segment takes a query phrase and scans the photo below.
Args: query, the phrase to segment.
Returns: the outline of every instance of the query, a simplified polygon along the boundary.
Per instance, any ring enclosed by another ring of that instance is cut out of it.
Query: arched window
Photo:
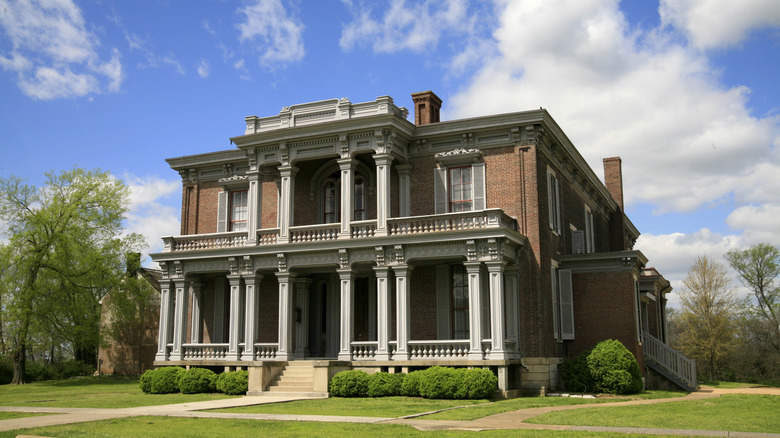
[[[324,223],[333,223],[338,222],[339,218],[339,201],[338,203],[339,193],[338,182],[328,178],[323,185],[323,215]]]
[[[354,191],[354,221],[366,220],[365,185],[365,179],[361,176],[356,176],[355,180]]]

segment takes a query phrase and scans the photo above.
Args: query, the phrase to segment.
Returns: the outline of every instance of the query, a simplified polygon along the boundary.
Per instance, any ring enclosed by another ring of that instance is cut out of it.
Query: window
[[[547,172],[548,192],[548,205],[549,227],[554,231],[560,234],[561,232],[561,208],[560,185],[559,181],[554,173],[549,168]]]
[[[486,208],[485,185],[485,163],[475,163],[465,166],[440,167],[434,170],[435,214],[441,214],[451,212],[459,212],[483,210]]]
[[[324,223],[336,223],[339,219],[339,208],[338,195],[339,193],[337,181],[330,179],[325,182],[323,189],[323,215]]]
[[[553,326],[554,338],[557,340],[574,340],[574,323],[573,300],[572,279],[571,270],[560,269],[554,265],[551,268],[551,285],[553,309]]]
[[[355,178],[354,193],[354,220],[357,221],[366,220],[365,185],[365,181],[362,176],[358,176]]]
[[[589,207],[586,204],[585,209],[585,252],[590,253],[596,252],[595,251],[594,219],[593,215]]]
[[[230,191],[230,223],[229,221],[230,227],[229,231],[240,231],[247,230],[248,206],[248,191],[244,190],[239,191]]]
[[[463,265],[453,265],[451,268],[451,317],[452,339],[469,339],[469,301],[468,278],[466,270]]]

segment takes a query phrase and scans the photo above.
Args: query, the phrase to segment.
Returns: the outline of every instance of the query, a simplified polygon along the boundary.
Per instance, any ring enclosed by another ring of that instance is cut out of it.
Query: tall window
[[[465,167],[456,167],[448,169],[449,175],[449,212],[460,212],[473,210],[473,195],[472,168],[470,165]]]
[[[358,176],[355,178],[354,195],[354,220],[358,221],[367,219],[366,218],[365,185],[365,181],[362,176]]]
[[[468,339],[470,334],[469,329],[469,317],[468,278],[466,270],[463,265],[452,265],[451,270],[451,285],[452,333],[453,339]]]
[[[586,204],[585,209],[585,252],[590,253],[596,252],[595,251],[594,220],[593,215],[589,207]]]
[[[547,174],[548,190],[548,205],[549,225],[552,230],[560,234],[562,230],[561,227],[561,208],[560,185],[559,181],[554,173],[548,170]]]
[[[230,192],[230,231],[240,231],[247,230],[248,206],[248,193],[245,189],[240,191],[234,191]]]
[[[324,223],[333,223],[337,222],[339,218],[338,213],[339,209],[337,181],[330,179],[325,182],[323,189],[323,213]]]

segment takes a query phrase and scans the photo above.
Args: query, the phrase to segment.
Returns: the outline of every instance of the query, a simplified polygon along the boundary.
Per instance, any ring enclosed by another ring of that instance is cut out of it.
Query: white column
[[[183,353],[182,346],[185,339],[187,327],[188,293],[186,279],[174,279],[175,287],[175,309],[173,333],[173,346],[170,358],[172,360],[183,360]]]
[[[351,238],[351,223],[354,212],[354,160],[350,158],[337,160],[340,168],[341,194],[340,204],[341,210],[341,225],[339,238]]]
[[[297,274],[289,272],[276,272],[279,284],[279,292],[278,345],[276,359],[282,361],[287,361],[292,360],[293,356],[292,345],[292,284]]]
[[[242,296],[242,278],[237,275],[231,275],[227,277],[230,285],[230,301],[229,318],[228,341],[228,351],[226,357],[227,360],[232,360],[236,361],[240,359],[239,349],[239,345],[241,334],[241,324],[240,326],[241,317],[240,313]]]
[[[295,166],[289,165],[279,167],[280,175],[280,197],[277,216],[278,215],[277,221],[280,230],[279,233],[278,243],[288,243],[290,239],[289,229],[293,222],[293,208],[292,208],[294,197],[294,177],[298,170]]]
[[[505,264],[502,260],[501,261],[486,262],[489,278],[490,306],[491,349],[488,359],[506,359],[507,353],[505,347],[505,316],[504,311],[505,307],[504,294],[504,270]]]
[[[165,281],[161,282],[161,297],[160,314],[158,338],[158,351],[155,357],[155,361],[163,361],[168,360],[168,344],[172,336],[173,310],[173,295],[171,290],[174,285],[172,281]]]
[[[468,359],[473,360],[483,360],[481,340],[482,342],[482,313],[481,292],[480,288],[481,280],[481,262],[468,262],[464,264],[467,272],[469,291],[469,315],[470,345]]]
[[[403,265],[393,267],[396,281],[396,316],[397,320],[396,325],[397,334],[396,336],[397,348],[393,356],[394,360],[409,360],[408,344],[410,333],[410,276],[413,266]]]
[[[256,244],[257,231],[260,227],[261,207],[261,189],[259,177],[259,171],[251,171],[246,173],[249,181],[248,194],[248,214],[247,223],[248,237],[247,242],[250,246]]]
[[[395,167],[399,176],[399,217],[406,217],[411,216],[410,207],[410,170],[411,166],[408,164],[395,165]]]
[[[245,290],[245,304],[244,308],[245,312],[244,325],[244,341],[245,345],[241,357],[241,361],[254,361],[255,347],[258,319],[258,310],[259,302],[258,297],[259,293],[260,283],[263,277],[262,275],[250,275],[244,276]]]
[[[375,154],[374,158],[376,165],[376,174],[377,188],[376,192],[377,202],[377,223],[376,236],[387,236],[387,220],[389,216],[390,204],[390,165],[393,159],[389,154]]]
[[[300,321],[296,321],[296,331],[294,357],[296,359],[302,359],[309,355],[308,339],[309,333],[309,293],[312,280],[307,278],[295,279],[295,298],[296,306],[300,315]]]
[[[353,336],[353,322],[354,288],[353,274],[351,269],[341,269],[337,271],[339,275],[340,293],[340,330],[339,349],[338,360],[351,361],[351,344]]]
[[[389,342],[390,328],[390,310],[391,306],[389,284],[390,268],[382,266],[376,266],[374,269],[376,276],[376,292],[377,340],[377,345],[376,360],[390,360]]]
[[[506,267],[504,272],[505,292],[506,339],[515,341],[515,353],[519,352],[520,333],[519,328],[519,309],[518,270],[516,266]]]
[[[191,319],[190,342],[194,344],[198,344],[202,342],[202,322],[201,309],[203,297],[203,283],[199,282],[193,282],[191,285],[192,306],[191,307]]]

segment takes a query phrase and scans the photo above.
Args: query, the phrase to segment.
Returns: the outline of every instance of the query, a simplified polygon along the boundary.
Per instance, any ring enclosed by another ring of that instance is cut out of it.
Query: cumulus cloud
[[[780,2],[763,0],[742,0],[738,2],[729,0],[661,0],[659,11],[663,23],[681,30],[694,46],[703,49],[712,49],[737,45],[749,37],[751,32],[758,29],[780,26]]]
[[[145,256],[151,253],[162,251],[162,243],[160,236],[178,235],[180,231],[180,213],[176,205],[180,205],[181,180],[165,180],[158,177],[149,176],[141,177],[131,174],[126,174],[123,179],[130,190],[131,209],[127,217],[127,231],[144,235],[148,248],[143,252]]]
[[[241,8],[238,12],[242,14],[244,20],[237,25],[240,34],[239,38],[242,42],[259,43],[258,48],[261,52],[259,60],[261,65],[268,67],[283,65],[299,61],[304,58],[305,52],[303,41],[303,34],[304,26],[297,17],[289,14],[280,0],[256,0],[253,4]]]
[[[119,91],[123,78],[119,52],[114,48],[107,61],[97,52],[100,44],[94,35],[88,31],[80,9],[70,0],[41,1],[37,0],[0,0],[0,25],[8,36],[11,43],[10,53],[0,53],[0,65],[3,69],[17,73],[19,88],[27,95],[35,99],[44,100],[79,97],[95,93]]]

